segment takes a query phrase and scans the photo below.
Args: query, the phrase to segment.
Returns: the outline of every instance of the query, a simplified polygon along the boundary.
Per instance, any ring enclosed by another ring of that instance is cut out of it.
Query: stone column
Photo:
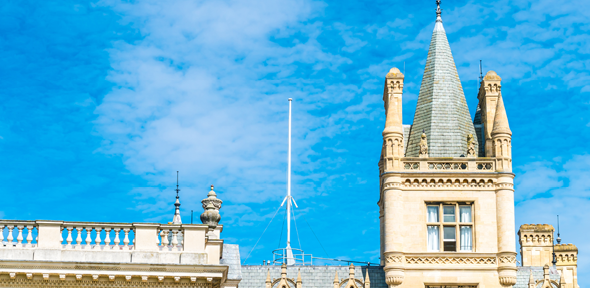
[[[384,227],[384,221],[383,204],[379,202],[379,211],[380,231],[380,265],[384,266],[385,264],[385,258],[384,254],[385,250],[385,246],[384,240],[385,242]]]
[[[503,174],[498,180],[496,191],[496,210],[497,224],[498,246],[498,264],[499,280],[502,285],[507,286],[513,286],[516,282],[516,260],[515,237],[514,199],[513,178],[514,174]]]
[[[390,288],[401,284],[404,278],[403,259],[403,237],[404,233],[403,228],[403,192],[400,188],[401,184],[401,177],[397,176],[388,176],[384,184],[383,200],[384,220],[384,238],[385,242],[384,249],[385,249],[384,258],[386,282]]]

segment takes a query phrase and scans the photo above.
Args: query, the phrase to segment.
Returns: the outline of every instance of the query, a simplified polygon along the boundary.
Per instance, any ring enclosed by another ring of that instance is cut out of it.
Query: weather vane
[[[436,12],[437,14],[437,18],[440,18],[441,16],[442,11],[440,7],[441,0],[436,0],[437,8]]]

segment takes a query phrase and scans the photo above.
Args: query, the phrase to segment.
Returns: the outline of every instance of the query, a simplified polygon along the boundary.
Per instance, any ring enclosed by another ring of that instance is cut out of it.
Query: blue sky
[[[0,152],[3,204],[0,216],[7,219],[45,219],[130,222],[135,221],[171,222],[173,210],[175,173],[179,169],[183,220],[190,223],[190,208],[201,214],[200,203],[213,183],[224,204],[222,211],[225,241],[240,244],[243,258],[248,254],[281,201],[286,189],[287,98],[293,98],[293,194],[299,205],[298,231],[304,250],[315,255],[378,262],[379,241],[378,208],[378,162],[384,118],[382,96],[384,75],[393,66],[405,71],[404,124],[411,124],[435,16],[435,1],[320,1],[300,0],[214,1],[5,1],[0,8]],[[590,72],[590,1],[446,1],[442,3],[444,23],[471,113],[475,111],[479,59],[483,60],[484,70],[495,70],[503,79],[503,95],[513,135],[517,223],[555,223],[555,214],[561,214],[562,239],[580,247],[579,275],[590,274],[590,259],[584,256],[589,249],[590,218],[585,211],[590,204]],[[279,213],[247,262],[256,265],[278,247],[283,215]],[[305,221],[310,224],[326,250],[321,247]],[[581,286],[590,282],[581,276]]]

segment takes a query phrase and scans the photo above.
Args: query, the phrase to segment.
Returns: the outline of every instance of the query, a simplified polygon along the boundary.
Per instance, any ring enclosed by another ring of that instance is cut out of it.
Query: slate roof
[[[332,288],[334,276],[337,270],[339,279],[348,278],[348,266],[291,266],[287,268],[287,278],[296,279],[299,270],[301,273],[303,288]],[[254,265],[242,266],[243,279],[238,286],[240,288],[260,288],[265,286],[265,282],[267,275],[267,271],[270,271],[271,279],[280,278],[281,267],[272,265],[268,266]],[[385,281],[385,274],[382,266],[355,266],[355,278],[363,281],[367,270],[369,271],[370,283],[370,288],[387,288]],[[543,280],[543,267],[517,267],[517,282],[512,288],[528,288],[528,284],[530,271],[533,271],[533,276],[535,280]],[[560,275],[551,273],[549,278],[559,283]]]
[[[220,260],[220,264],[229,266],[228,273],[228,279],[236,280],[242,279],[242,273],[240,259],[239,249],[239,245],[233,244],[223,244],[223,248],[222,257]]]
[[[520,266],[522,267],[517,267],[517,283],[512,288],[528,288],[529,279],[531,270],[533,273],[533,279],[536,281],[544,279],[544,274],[543,267],[539,266],[528,266],[524,267]],[[556,273],[551,273],[550,270],[549,278],[559,283],[560,281],[560,274]]]
[[[414,119],[408,143],[406,157],[418,157],[420,137],[424,129],[427,136],[430,157],[459,157],[467,152],[467,138],[468,134],[476,135],[462,87],[441,18],[438,16],[432,36],[420,90]],[[475,147],[478,151],[478,143],[476,142]]]

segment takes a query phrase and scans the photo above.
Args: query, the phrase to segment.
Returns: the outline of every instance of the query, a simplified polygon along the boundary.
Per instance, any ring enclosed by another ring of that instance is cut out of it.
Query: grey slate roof
[[[287,268],[287,277],[296,280],[299,268],[301,272],[302,282],[304,288],[332,288],[335,272],[338,271],[339,279],[348,278],[348,266],[292,266]],[[258,288],[265,287],[266,273],[270,270],[271,279],[280,278],[281,266],[275,266],[249,265],[247,266],[242,266],[243,278],[238,287],[241,288]],[[385,275],[382,266],[357,266],[355,269],[355,278],[363,281],[368,268],[371,288],[386,288]],[[543,267],[517,267],[517,283],[512,288],[528,288],[529,274],[533,270],[533,276],[535,280],[543,280]],[[551,279],[559,282],[560,274],[550,274]]]
[[[220,260],[220,264],[229,266],[228,273],[228,279],[235,280],[242,279],[241,264],[240,262],[239,245],[233,244],[223,244],[223,248],[222,257]]]
[[[433,32],[422,81],[412,128],[408,143],[406,157],[419,157],[419,143],[423,129],[427,136],[430,157],[458,157],[467,152],[467,134],[476,135],[462,87],[442,22],[439,18],[435,24],[435,28]],[[478,151],[478,143],[476,142],[475,147]]]
[[[287,268],[287,278],[297,279],[298,268],[301,272],[302,284],[303,288],[332,288],[336,270],[338,273],[339,280],[349,277],[349,266],[291,266]],[[262,266],[262,265],[251,265],[246,266],[242,266],[243,278],[237,287],[242,288],[261,288],[265,287],[265,282],[267,275],[267,271],[270,271],[271,280],[273,279],[280,278],[281,267],[277,265]],[[364,281],[366,271],[369,270],[370,288],[387,288],[385,281],[385,275],[382,266],[355,266],[355,278]]]
[[[403,125],[403,137],[404,153],[404,157],[407,150],[407,145],[412,125]]]
[[[530,266],[526,267],[517,267],[517,283],[512,288],[528,288],[529,279],[531,270],[533,273],[533,277],[535,281],[544,279],[543,267],[539,266]],[[560,281],[560,276],[557,272],[556,274],[550,273],[549,278],[559,283]]]

